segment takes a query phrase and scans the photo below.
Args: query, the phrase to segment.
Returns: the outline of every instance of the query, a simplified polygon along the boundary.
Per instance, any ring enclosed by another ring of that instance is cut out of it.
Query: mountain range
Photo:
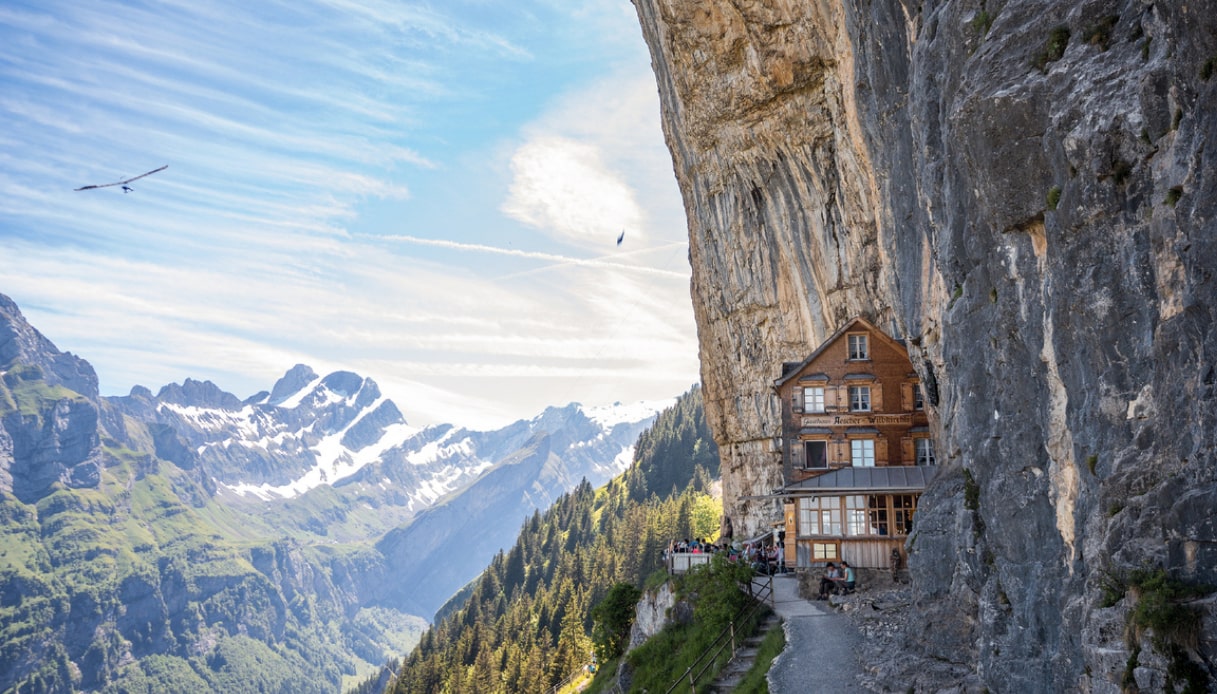
[[[628,466],[637,437],[668,402],[589,408],[574,403],[494,431],[473,431],[449,425],[415,428],[372,380],[344,370],[322,376],[303,364],[292,367],[269,390],[241,399],[204,380],[166,385],[156,393],[137,385],[126,397],[101,397],[95,372],[85,360],[62,351],[30,325],[10,298],[0,295],[0,637],[0,691],[140,690],[334,691],[372,667],[409,649],[436,610],[514,540],[524,520],[585,479],[597,487]]]

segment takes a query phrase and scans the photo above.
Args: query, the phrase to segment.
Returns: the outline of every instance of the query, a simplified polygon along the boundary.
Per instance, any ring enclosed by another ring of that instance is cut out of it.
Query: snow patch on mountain
[[[318,376],[304,386],[295,393],[276,405],[277,406],[286,409],[294,409],[303,403],[304,398],[313,393],[323,381],[322,377]]]
[[[334,484],[356,473],[366,465],[379,461],[385,452],[403,444],[418,432],[417,428],[404,423],[388,425],[378,442],[354,452],[340,443],[348,430],[360,421],[360,417],[341,430],[323,437],[311,450],[316,454],[316,464],[290,484],[280,485],[240,483],[231,485],[216,481],[219,485],[242,496],[250,495],[265,500],[280,498],[293,498],[324,484]]]
[[[607,406],[587,407],[580,408],[588,418],[606,430],[610,430],[618,424],[632,423],[639,422],[654,417],[660,412],[672,406],[677,402],[675,398],[661,400],[641,401],[631,404],[623,404],[619,402]]]
[[[409,453],[406,457],[412,464],[420,466],[430,464],[443,459],[447,459],[457,456],[472,456],[476,453],[473,444],[469,437],[465,436],[454,442],[450,441],[456,436],[455,432],[449,432],[439,439],[426,444],[417,451]]]

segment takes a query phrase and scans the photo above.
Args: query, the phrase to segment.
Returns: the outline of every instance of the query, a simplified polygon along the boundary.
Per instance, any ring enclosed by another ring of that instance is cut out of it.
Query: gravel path
[[[783,651],[773,663],[768,674],[769,691],[773,694],[802,694],[821,691],[858,691],[861,674],[857,656],[860,636],[856,627],[848,617],[827,607],[827,603],[818,603],[805,600],[798,596],[798,581],[792,573],[774,577],[775,610],[783,620],[787,643]]]

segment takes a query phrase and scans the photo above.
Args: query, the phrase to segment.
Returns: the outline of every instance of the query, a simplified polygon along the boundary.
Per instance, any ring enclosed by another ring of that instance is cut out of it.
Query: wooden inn
[[[775,492],[784,503],[783,523],[786,565],[806,569],[845,559],[855,567],[889,568],[894,560],[904,564],[904,544],[912,528],[919,497],[935,473],[936,454],[924,406],[924,392],[904,345],[862,318],[853,318],[801,362],[785,364],[773,387],[781,402],[782,421],[781,450],[784,485]]]

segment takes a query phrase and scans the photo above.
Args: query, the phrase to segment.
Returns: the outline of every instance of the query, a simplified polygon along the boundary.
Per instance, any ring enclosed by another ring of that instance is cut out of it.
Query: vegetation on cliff
[[[460,606],[448,606],[403,664],[393,692],[407,694],[439,691],[488,693],[493,692],[544,691],[588,663],[597,631],[593,610],[609,596],[621,593],[620,584],[641,588],[647,576],[662,568],[662,550],[672,538],[714,534],[718,527],[717,503],[706,494],[711,478],[717,474],[717,452],[704,422],[700,388],[694,388],[660,416],[638,441],[634,466],[598,491],[586,483],[561,498],[544,514],[538,512],[525,523],[514,547],[496,557],[490,567],[472,585]]]

